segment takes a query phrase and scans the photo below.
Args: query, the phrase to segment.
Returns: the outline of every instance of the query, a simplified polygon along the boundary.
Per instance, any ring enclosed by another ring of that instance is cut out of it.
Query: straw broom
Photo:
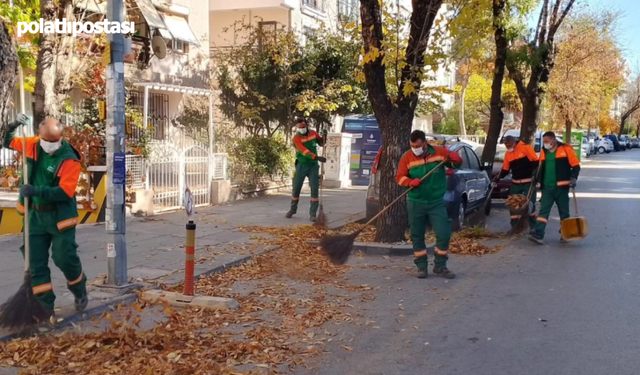
[[[414,188],[411,187],[399,196],[359,229],[350,234],[332,235],[334,236],[325,235],[320,241],[319,245],[334,264],[342,265],[347,261],[353,248],[353,244],[358,235],[368,226],[374,222],[394,205],[407,195]],[[420,179],[421,182],[450,160],[447,158],[441,162],[434,168]]]
[[[24,196],[24,245],[25,271],[23,283],[17,292],[4,303],[0,307],[0,327],[8,330],[12,332],[20,332],[36,325],[40,322],[48,320],[52,316],[50,312],[46,310],[33,293],[30,265],[29,216],[29,199]],[[23,184],[28,184],[28,175],[26,157],[26,130],[23,128],[23,148],[22,153],[23,173]],[[19,67],[19,72],[21,88],[21,110],[24,114],[24,83],[22,69]]]
[[[320,200],[319,209],[316,220],[314,223],[314,226],[326,228],[328,220],[327,216],[324,211],[323,206],[323,185],[325,174],[325,167],[323,162],[321,166],[320,187]],[[327,138],[324,136],[323,145],[323,149],[322,156],[326,158],[326,146],[327,148],[326,142]]]
[[[531,213],[527,210],[526,214],[522,214],[511,231],[511,234],[519,234],[523,232],[528,226],[528,220]],[[527,200],[526,204],[529,208],[529,203],[531,199],[535,186],[539,177],[541,167],[539,163],[539,165],[534,179],[532,179],[531,185],[529,191],[527,195]]]

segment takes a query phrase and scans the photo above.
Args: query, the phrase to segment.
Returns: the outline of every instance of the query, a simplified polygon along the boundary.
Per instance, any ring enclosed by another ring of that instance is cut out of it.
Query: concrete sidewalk
[[[307,189],[301,196],[298,214],[291,219],[283,217],[289,208],[290,200],[288,193],[236,202],[221,206],[197,208],[191,219],[197,224],[196,237],[196,274],[210,272],[215,269],[227,267],[265,249],[253,241],[255,234],[240,232],[239,226],[280,226],[309,224],[309,195]],[[133,218],[127,221],[127,248],[129,279],[131,283],[162,282],[171,283],[180,281],[183,277],[186,214],[182,211],[145,218]],[[77,233],[78,250],[86,274],[91,285],[101,284],[107,273],[107,246],[108,238],[103,224],[78,227]],[[330,222],[329,227],[336,227],[364,217],[366,190],[361,188],[335,190],[324,189],[324,207]],[[0,237],[0,301],[4,301],[18,289],[22,281],[24,261],[19,251],[22,240],[22,235],[7,235]],[[72,312],[73,297],[66,288],[66,280],[54,264],[50,261],[58,314],[66,315]],[[108,303],[115,296],[93,286],[90,288],[91,308]]]

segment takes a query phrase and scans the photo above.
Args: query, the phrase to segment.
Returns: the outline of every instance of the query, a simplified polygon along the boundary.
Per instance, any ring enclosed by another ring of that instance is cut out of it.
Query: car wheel
[[[464,223],[467,203],[466,202],[466,197],[462,197],[461,203],[458,205],[458,209],[456,215],[456,216],[453,221],[452,229],[455,231],[459,231],[460,230],[464,227]]]
[[[607,151],[606,150],[605,148],[601,146],[601,147],[598,148],[598,153],[603,154]]]

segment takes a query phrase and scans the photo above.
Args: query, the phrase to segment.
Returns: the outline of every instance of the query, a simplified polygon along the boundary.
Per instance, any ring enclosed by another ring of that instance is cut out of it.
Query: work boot
[[[296,213],[292,210],[291,210],[287,212],[285,216],[285,217],[289,219],[289,218],[293,218],[291,217]]]
[[[536,243],[540,245],[544,245],[544,242],[542,237],[536,234],[532,234],[528,236],[528,238],[529,240]]]
[[[75,308],[78,312],[82,311],[87,307],[88,303],[88,296],[86,292],[81,296],[79,297],[75,297],[75,301],[74,302]]]
[[[428,276],[428,272],[427,268],[418,268],[418,270],[416,273],[416,277],[422,279],[427,278]]]
[[[455,274],[449,270],[447,269],[449,268],[443,267],[441,268],[434,266],[433,271],[433,273],[439,276],[443,277],[447,279],[453,279],[455,278]]]
[[[310,221],[315,223],[317,219],[316,220],[316,216],[312,216],[314,215],[310,216]]]

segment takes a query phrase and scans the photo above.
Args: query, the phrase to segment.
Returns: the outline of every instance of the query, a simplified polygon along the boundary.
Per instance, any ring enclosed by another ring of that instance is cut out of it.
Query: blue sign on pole
[[[372,115],[353,115],[345,117],[343,129],[345,133],[353,134],[350,165],[351,165],[350,174],[351,180],[353,185],[365,186],[369,184],[371,174],[371,170],[378,152],[381,146],[381,135],[376,118]]]
[[[113,181],[112,181],[114,185],[124,185],[126,181],[126,167],[125,162],[126,158],[124,153],[114,153],[114,157],[113,164],[114,167],[113,172]]]

